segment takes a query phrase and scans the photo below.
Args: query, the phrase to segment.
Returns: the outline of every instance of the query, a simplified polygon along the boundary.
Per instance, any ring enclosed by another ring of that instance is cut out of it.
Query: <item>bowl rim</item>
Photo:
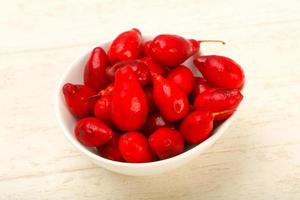
[[[60,126],[63,130],[63,132],[68,141],[83,154],[90,158],[90,159],[98,161],[107,165],[113,166],[124,167],[135,169],[157,166],[162,165],[168,165],[186,158],[191,157],[192,154],[196,155],[197,152],[201,152],[202,149],[205,149],[214,143],[226,130],[235,118],[237,109],[234,114],[224,121],[221,126],[219,126],[217,131],[212,134],[209,138],[199,144],[196,145],[192,148],[176,156],[167,159],[150,162],[144,163],[131,163],[115,161],[107,159],[96,154],[90,151],[84,146],[77,141],[76,138],[72,137],[73,131],[68,128],[64,122],[64,119],[60,109],[61,99],[61,95],[62,95],[61,91],[62,87],[65,83],[66,78],[75,65],[87,56],[88,56],[94,47],[86,50],[68,66],[63,74],[59,80],[55,91],[54,106],[55,114],[58,122]],[[105,42],[99,45],[101,47],[105,45],[109,44],[109,42]]]

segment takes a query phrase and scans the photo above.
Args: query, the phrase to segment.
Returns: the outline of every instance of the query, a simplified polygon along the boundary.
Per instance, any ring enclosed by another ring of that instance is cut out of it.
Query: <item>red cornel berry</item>
[[[213,128],[213,116],[211,112],[194,111],[184,118],[180,125],[180,132],[186,141],[191,144],[198,144],[200,143],[209,137]]]
[[[180,133],[174,129],[170,128],[163,127],[161,128],[160,128],[150,135],[149,139],[149,143],[151,148],[160,159],[165,159],[170,158],[182,153],[184,149],[184,141]]]
[[[192,91],[194,83],[194,76],[191,70],[185,66],[182,65],[170,71],[167,78],[168,80],[173,82],[183,91],[187,94],[188,94]]]
[[[111,111],[112,119],[116,127],[124,131],[130,131],[137,130],[142,127],[142,126],[146,120],[149,111],[147,99],[145,94],[135,74],[130,67],[122,68],[116,71],[115,77],[115,81],[114,88],[112,94],[112,98]]]
[[[114,63],[125,60],[135,59],[139,58],[142,52],[142,47],[143,49],[142,42],[142,38],[141,33],[139,30],[134,28],[128,31],[122,33],[115,38],[109,48],[108,53],[109,60],[113,63]]]
[[[109,63],[108,60],[107,56],[104,50],[100,47],[95,47],[97,48],[94,48],[86,64],[84,72],[84,81],[85,85],[90,87],[97,91],[98,91],[106,87],[110,82],[106,74],[106,67],[107,69]]]
[[[119,142],[119,148],[121,153],[123,157],[127,162],[134,163],[139,163],[150,162],[154,160],[154,157],[149,145],[147,139],[142,133],[138,132],[127,132],[120,137]]]
[[[168,120],[169,121],[176,121],[181,119],[188,113],[189,109],[189,104],[187,96],[176,84],[170,81],[165,79],[161,76],[157,74],[153,74],[152,76],[153,82],[153,98],[155,103],[164,119]]]
[[[244,73],[240,65],[231,59],[223,56],[211,55],[207,56],[202,56],[198,57],[194,60],[194,64],[198,69],[206,80],[207,80],[209,84],[215,87],[230,89],[240,89],[243,87],[244,81]]]
[[[195,40],[191,39],[189,40],[177,35],[165,34],[164,34],[156,36],[151,43],[150,47],[149,52],[152,58],[164,66],[173,67],[177,66],[181,64],[191,56],[197,52],[199,51],[199,43]]]
[[[98,93],[92,89],[87,86],[83,85],[75,85],[70,83],[66,83],[63,87],[63,93],[65,101],[69,110],[75,117],[80,118],[86,117],[92,114],[95,102],[95,99],[90,97],[95,95]]]
[[[90,118],[85,118],[78,121],[75,128],[74,133],[75,131],[75,135],[79,142],[86,146],[93,147],[97,147],[102,145],[106,143],[113,138],[113,131],[106,125],[96,118],[88,117]]]
[[[236,109],[242,100],[243,99],[243,95],[241,94],[239,90],[234,90],[218,89],[212,88],[207,90],[201,94],[197,96],[196,100],[195,98],[194,106],[196,110],[204,111],[217,112],[221,112],[227,110],[232,110]],[[229,117],[233,112],[234,111],[226,113],[216,116],[215,119],[216,121],[223,120]]]

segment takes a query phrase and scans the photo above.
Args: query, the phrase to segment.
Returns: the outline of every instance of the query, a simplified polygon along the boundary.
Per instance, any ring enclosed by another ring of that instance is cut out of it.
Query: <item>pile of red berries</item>
[[[100,47],[94,48],[85,66],[84,73],[84,85],[66,83],[63,87],[63,92],[66,104],[71,113],[78,119],[74,132],[79,142],[88,147],[96,147],[100,156],[111,160],[135,163],[151,162],[160,159],[166,159],[182,153],[188,144],[198,144],[207,139],[212,133],[214,122],[227,119],[236,109],[243,97],[240,91],[244,83],[244,74],[242,68],[235,62],[229,58],[215,55],[199,56],[199,44],[205,41],[198,41],[191,39],[186,39],[180,36],[163,34],[143,43],[141,32],[137,29],[132,29],[117,36],[110,45],[107,53]],[[181,64],[194,55],[194,65],[201,73],[203,77],[195,77],[190,69]]]

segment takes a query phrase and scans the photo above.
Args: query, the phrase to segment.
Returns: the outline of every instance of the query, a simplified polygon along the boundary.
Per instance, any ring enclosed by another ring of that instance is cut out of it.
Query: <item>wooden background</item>
[[[140,1],[115,0],[111,1],[80,0],[76,1],[0,0],[0,139],[0,200],[15,199],[109,199],[113,200],[124,199],[252,199],[258,200],[273,199],[296,200],[300,199],[300,74],[299,58],[300,50],[300,4],[298,0],[266,0],[238,1],[230,0]],[[192,38],[207,39],[222,39],[228,42],[226,46],[215,44],[202,46],[205,52],[227,55],[235,59],[244,67],[247,78],[244,103],[241,107],[236,120],[221,139],[211,148],[189,164],[169,173],[148,177],[131,177],[119,175],[97,167],[80,154],[64,137],[55,117],[53,106],[56,84],[68,65],[84,51],[112,38],[119,33],[136,26],[145,34],[174,33]]]

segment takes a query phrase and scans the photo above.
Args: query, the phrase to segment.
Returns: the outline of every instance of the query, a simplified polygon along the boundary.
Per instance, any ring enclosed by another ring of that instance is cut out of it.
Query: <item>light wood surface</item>
[[[0,153],[0,200],[15,199],[109,199],[113,200],[124,199],[254,199],[258,200],[275,199],[298,200],[300,196],[300,69],[299,63],[300,43],[300,4],[298,0],[277,1],[271,0],[233,1],[210,0],[160,1],[103,1],[85,0],[75,1],[1,0],[0,17]],[[247,79],[244,103],[241,107],[236,120],[221,139],[212,147],[198,158],[187,165],[169,173],[148,177],[131,177],[115,174],[98,167],[81,155],[64,137],[55,117],[53,106],[56,84],[67,66],[84,51],[112,38],[117,34],[132,27],[140,28],[143,33],[150,35],[161,33],[176,33],[187,37],[203,39],[222,39],[228,42],[226,46],[214,44],[202,46],[207,54],[220,54],[232,57],[244,67]]]

